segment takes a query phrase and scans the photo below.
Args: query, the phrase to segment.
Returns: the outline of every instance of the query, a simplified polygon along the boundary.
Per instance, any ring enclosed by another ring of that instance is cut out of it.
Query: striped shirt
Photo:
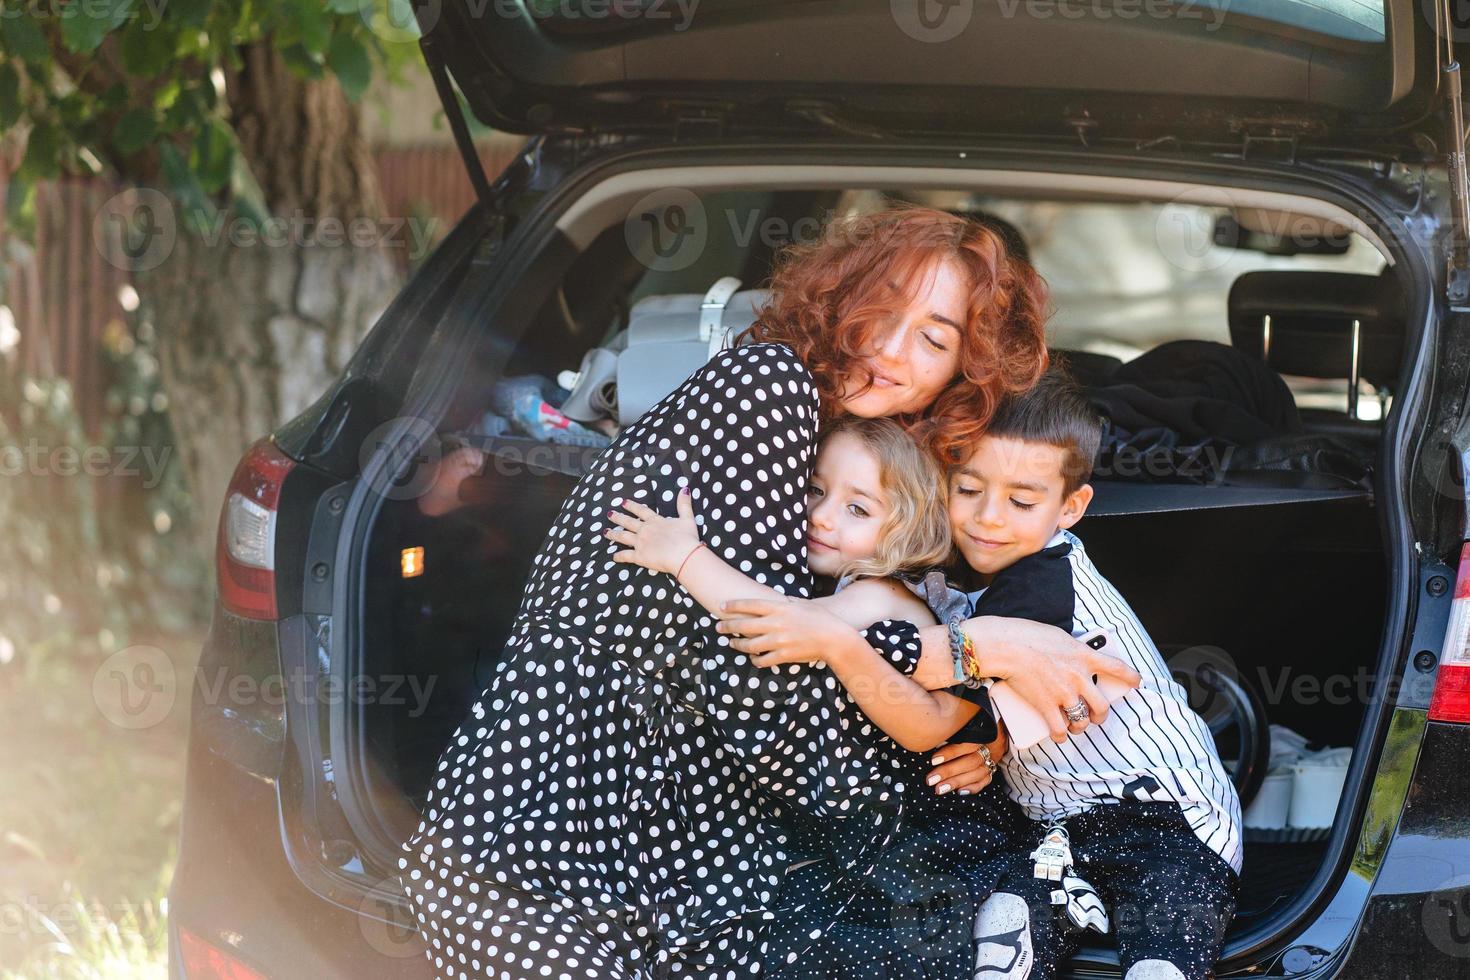
[[[1128,799],[1177,802],[1196,835],[1239,873],[1243,855],[1239,796],[1219,760],[1208,726],[1188,705],[1186,691],[1173,679],[1159,651],[1126,601],[1096,569],[1075,534],[1059,530],[1043,551],[1023,558],[997,574],[988,588],[969,594],[974,603],[973,615],[1007,615],[1056,623],[1077,636],[1102,628],[1112,635],[1108,648],[1141,674],[1140,686],[1112,704],[1107,720],[1058,745],[1047,738],[1027,749],[1009,751],[1000,762],[1010,795],[1034,821],[1072,816],[1096,805]]]

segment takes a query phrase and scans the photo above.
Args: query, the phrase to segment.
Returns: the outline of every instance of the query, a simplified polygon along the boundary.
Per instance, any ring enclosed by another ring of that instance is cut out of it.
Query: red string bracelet
[[[693,554],[699,550],[699,548],[705,547],[704,543],[700,542],[688,553],[675,574],[676,581],[680,579],[683,569]]]

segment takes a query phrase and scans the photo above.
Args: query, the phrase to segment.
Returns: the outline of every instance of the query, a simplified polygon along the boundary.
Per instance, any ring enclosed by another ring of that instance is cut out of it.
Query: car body
[[[1470,563],[1463,562],[1470,444],[1470,260],[1465,251],[1464,155],[1445,149],[1464,136],[1449,58],[1461,48],[1445,5],[1388,0],[1380,22],[1336,18],[1333,5],[1050,4],[860,4],[709,0],[682,23],[662,0],[533,7],[449,0],[417,6],[426,57],[461,145],[469,146],[458,95],[484,123],[535,136],[493,184],[466,155],[480,200],[417,271],[328,393],[249,452],[231,484],[221,522],[217,604],[195,687],[180,855],[170,894],[170,970],[175,977],[432,975],[394,873],[398,842],[413,829],[432,760],[472,698],[519,599],[519,580],[584,459],[571,452],[526,456],[497,484],[493,524],[475,525],[478,557],[465,554],[465,527],[426,523],[410,508],[443,458],[438,436],[483,379],[566,357],[599,341],[576,316],[547,320],[551,308],[614,310],[654,271],[679,282],[678,251],[626,237],[646,212],[674,235],[693,205],[714,213],[719,194],[759,195],[788,225],[852,188],[976,189],[1018,199],[1148,201],[1308,216],[1372,242],[1402,292],[1389,412],[1367,433],[1375,451],[1371,491],[1277,511],[1168,488],[1114,494],[1113,524],[1090,531],[1121,555],[1144,528],[1176,529],[1208,511],[1212,548],[1244,533],[1289,536],[1283,554],[1307,556],[1299,597],[1265,543],[1230,558],[1225,602],[1244,602],[1257,567],[1277,629],[1296,612],[1319,619],[1290,634],[1296,646],[1316,635],[1324,649],[1302,656],[1320,680],[1335,649],[1352,649],[1368,681],[1348,713],[1332,715],[1354,748],[1333,827],[1280,901],[1230,935],[1220,975],[1470,976]],[[1116,976],[1116,956],[1100,945],[1072,961],[1077,975]],[[418,575],[425,549],[450,557],[449,579]],[[1169,582],[1123,568],[1131,600]],[[427,667],[406,670],[384,643],[424,652]],[[1312,714],[1298,700],[1271,703],[1271,720]],[[740,261],[759,269],[779,244],[756,242]],[[243,691],[284,690],[285,697],[220,697],[233,681]],[[587,276],[605,257],[621,276]]]

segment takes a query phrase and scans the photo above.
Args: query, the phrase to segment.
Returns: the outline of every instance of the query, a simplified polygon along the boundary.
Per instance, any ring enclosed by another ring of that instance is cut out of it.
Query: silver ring
[[[1090,713],[1086,700],[1079,698],[1079,702],[1065,711],[1066,716],[1070,722],[1076,723],[1086,721]]]

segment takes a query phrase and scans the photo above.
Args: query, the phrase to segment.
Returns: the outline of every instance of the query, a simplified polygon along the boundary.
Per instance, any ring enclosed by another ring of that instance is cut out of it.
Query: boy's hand
[[[824,663],[860,636],[851,626],[819,605],[795,596],[776,600],[756,599],[733,600],[722,605],[715,631],[732,637],[730,647],[750,655],[755,666],[772,667],[788,663]]]
[[[663,516],[644,504],[634,501],[623,501],[621,505],[627,514],[614,509],[609,511],[609,519],[620,527],[604,532],[608,539],[627,546],[628,550],[614,552],[613,561],[636,564],[648,569],[673,575],[700,541],[689,489],[684,487],[676,496],[677,517],[671,518]]]

